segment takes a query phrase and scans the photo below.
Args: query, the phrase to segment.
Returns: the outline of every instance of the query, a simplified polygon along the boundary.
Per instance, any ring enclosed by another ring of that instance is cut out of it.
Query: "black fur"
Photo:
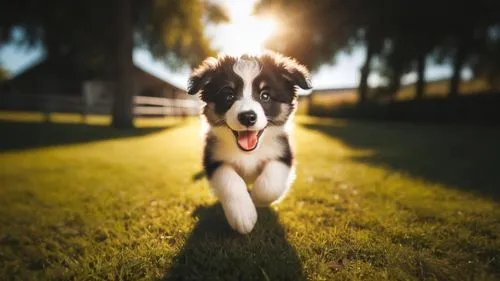
[[[213,174],[217,169],[219,167],[223,164],[221,163],[223,162],[214,160],[212,156],[212,151],[214,144],[215,146],[216,139],[212,137],[207,137],[206,140],[204,151],[203,160],[203,164],[206,175],[209,180]]]
[[[275,75],[279,75],[286,80],[288,85],[288,89],[296,96],[295,85],[305,90],[313,88],[312,87],[309,77],[309,73],[305,67],[300,64],[295,60],[291,58],[285,57],[273,52],[268,52],[263,55],[259,59],[264,66],[266,68],[272,71]]]
[[[280,137],[280,141],[282,142],[282,147],[283,145],[284,150],[283,154],[278,160],[289,166],[292,166],[293,164],[294,159],[294,155],[290,145],[288,136],[284,135]]]
[[[206,87],[209,83],[222,85],[220,82],[227,81],[232,77],[226,76],[232,74],[237,77],[237,75],[232,71],[232,67],[237,59],[236,57],[226,56],[221,56],[217,59],[212,57],[206,59],[198,68],[194,70],[188,82],[188,93],[192,95],[196,94],[202,90],[202,100],[206,97],[206,92],[212,93],[213,89],[206,89]]]
[[[261,56],[253,56],[245,55],[240,58],[247,59],[255,59],[262,67],[262,71],[253,82],[253,98],[261,104],[268,119],[270,125],[283,125],[293,111],[297,94],[296,93],[296,86],[300,87],[304,89],[310,89],[309,75],[306,69],[294,60],[272,52],[268,52]],[[207,118],[208,122],[213,126],[223,125],[223,116],[230,108],[234,101],[242,97],[243,83],[241,78],[233,71],[233,67],[239,58],[230,56],[222,56],[217,59],[211,58],[204,61],[193,73],[189,80],[188,94],[192,94],[201,93],[201,99],[211,106],[204,108],[204,114]],[[270,95],[271,99],[268,101],[261,100],[260,97],[263,90]],[[265,89],[260,89],[261,81],[266,83]],[[233,96],[234,100],[229,100],[227,96]],[[283,110],[286,110],[285,114],[281,114]]]
[[[207,137],[204,150],[203,160],[203,164],[206,175],[209,180],[214,173],[223,163],[220,161],[216,161],[212,156],[212,150],[217,140],[213,137]],[[283,151],[283,155],[276,160],[280,161],[288,166],[292,166],[294,161],[294,154],[291,147],[288,136],[282,135],[280,138],[280,142],[282,142]]]
[[[275,53],[270,52],[260,56],[241,56],[242,59],[254,59],[259,63],[262,69],[258,76],[254,80],[252,86],[252,98],[260,103],[268,120],[268,126],[279,126],[284,125],[293,111],[297,96],[297,88],[310,89],[309,75],[306,69],[294,60]],[[193,94],[199,93],[202,100],[207,104],[202,111],[211,126],[226,126],[224,115],[231,107],[235,101],[241,98],[244,86],[241,77],[234,72],[233,67],[239,57],[221,56],[217,59],[211,58],[204,61],[193,73],[189,80],[188,93]],[[203,164],[207,177],[211,178],[213,174],[223,163],[213,158],[213,151],[216,141],[215,137],[208,136],[206,141],[203,158]],[[277,159],[287,165],[292,167],[294,159],[288,136],[283,134],[278,140],[283,144],[283,155]],[[261,99],[261,95],[264,90],[269,96],[269,100]]]

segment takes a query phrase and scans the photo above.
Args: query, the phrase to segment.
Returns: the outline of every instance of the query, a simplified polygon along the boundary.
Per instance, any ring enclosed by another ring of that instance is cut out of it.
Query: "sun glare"
[[[235,21],[233,24],[235,31],[237,35],[233,38],[237,39],[231,42],[234,44],[234,49],[241,53],[259,53],[264,49],[264,45],[266,41],[275,31],[277,26],[276,22],[271,19],[263,19],[255,17],[250,17],[244,20]]]
[[[232,55],[240,55],[244,53],[258,54],[266,48],[264,46],[266,42],[278,28],[278,23],[275,19],[267,17],[265,18],[255,16],[251,14],[251,7],[234,5],[229,9],[230,15],[230,22],[222,26],[220,30],[221,34],[217,34],[224,38],[218,44],[223,52]],[[238,1],[234,1],[233,3],[238,3]]]

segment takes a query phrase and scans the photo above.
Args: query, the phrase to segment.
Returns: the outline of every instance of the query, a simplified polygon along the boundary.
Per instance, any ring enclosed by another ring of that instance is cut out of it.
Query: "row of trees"
[[[45,49],[48,62],[64,66],[77,67],[81,75],[89,79],[93,77],[106,77],[117,81],[117,92],[114,99],[113,122],[114,127],[127,128],[133,126],[132,57],[133,47],[147,48],[155,58],[162,60],[174,68],[184,64],[193,65],[197,64],[205,57],[214,53],[204,32],[206,23],[216,23],[229,20],[223,10],[218,6],[202,0],[184,0],[180,1],[164,0],[114,0],[110,1],[90,0],[69,1],[65,0],[2,0],[0,4],[0,44],[12,43],[32,47],[41,44]],[[22,31],[20,36],[14,36],[16,29]]]
[[[361,45],[365,46],[366,58],[361,70],[359,86],[359,101],[363,104],[369,97],[368,78],[371,72],[377,70],[387,80],[386,91],[393,95],[401,86],[401,77],[411,71],[417,74],[416,98],[424,97],[426,63],[429,57],[440,63],[450,63],[453,67],[453,75],[450,81],[450,97],[457,96],[461,72],[466,67],[472,67],[476,76],[481,76],[498,85],[500,70],[500,0],[358,0],[352,1],[340,0],[318,1],[284,0],[260,0],[255,12],[262,14],[270,13],[282,23],[278,33],[269,42],[270,48],[295,57],[314,71],[322,64],[334,62],[336,53]],[[113,124],[117,127],[133,127],[132,104],[132,52],[134,47],[147,48],[156,58],[161,59],[174,68],[186,64],[193,66],[214,53],[204,32],[206,24],[229,20],[223,10],[211,1],[197,0],[118,0],[104,1],[92,0],[0,0],[0,44],[11,43],[29,46],[43,45],[50,62],[62,65],[77,65],[85,77],[104,76],[117,81],[118,88],[113,113]],[[21,36],[13,36],[15,29],[22,29]],[[374,70],[374,59],[379,62]]]
[[[453,74],[450,80],[449,97],[458,96],[462,69],[471,66],[476,76],[481,76],[498,85],[500,73],[500,1],[495,0],[366,0],[346,1],[342,0],[320,1],[278,0],[262,0],[256,8],[256,12],[262,14],[270,13],[279,18],[283,27],[277,35],[268,42],[269,47],[295,57],[313,70],[326,62],[332,62],[337,52],[351,49],[355,46],[364,45],[366,52],[365,62],[362,67],[358,89],[360,103],[365,102],[369,97],[368,77],[374,69],[374,58],[378,59],[378,71],[387,81],[385,89],[388,93],[394,95],[400,88],[402,75],[412,72],[417,73],[416,98],[423,98],[425,91],[425,75],[426,63],[430,57],[439,63],[448,63],[452,65]]]

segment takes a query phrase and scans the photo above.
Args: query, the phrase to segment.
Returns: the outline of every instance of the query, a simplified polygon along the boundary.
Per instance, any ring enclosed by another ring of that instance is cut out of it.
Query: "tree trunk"
[[[423,53],[417,57],[417,72],[416,93],[416,99],[421,99],[424,97],[425,93],[425,79],[426,59],[426,55],[427,54]]]
[[[452,77],[450,81],[450,85],[449,90],[450,88],[449,96],[450,98],[457,97],[459,94],[459,87],[461,80],[461,74],[465,61],[467,52],[465,39],[464,41],[463,39],[460,44],[459,44],[454,58],[453,65],[453,73]]]
[[[397,95],[400,89],[401,85],[401,78],[403,71],[403,66],[401,62],[396,62],[396,63],[393,67],[393,72],[390,81],[388,89],[388,93],[391,100],[393,100],[397,99]]]
[[[133,50],[131,4],[131,0],[116,0],[116,25],[117,32],[116,41],[116,86],[114,96],[112,125],[117,128],[130,128],[134,127],[133,120],[133,62],[132,54]]]
[[[368,79],[370,72],[371,61],[372,61],[374,53],[374,45],[372,41],[371,40],[367,40],[366,44],[366,55],[365,62],[361,69],[361,75],[359,84],[358,89],[359,100],[358,103],[361,104],[365,103],[367,99],[368,89]]]

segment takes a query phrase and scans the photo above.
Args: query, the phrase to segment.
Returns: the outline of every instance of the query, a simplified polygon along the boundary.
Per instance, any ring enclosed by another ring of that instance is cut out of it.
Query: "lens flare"
[[[233,16],[230,23],[221,26],[221,31],[224,38],[223,42],[224,46],[223,45],[224,52],[230,55],[240,55],[244,53],[258,54],[265,50],[265,42],[272,37],[274,33],[278,30],[279,26],[278,22],[274,19],[269,17],[263,18],[250,15],[244,16],[240,15],[238,16]]]

